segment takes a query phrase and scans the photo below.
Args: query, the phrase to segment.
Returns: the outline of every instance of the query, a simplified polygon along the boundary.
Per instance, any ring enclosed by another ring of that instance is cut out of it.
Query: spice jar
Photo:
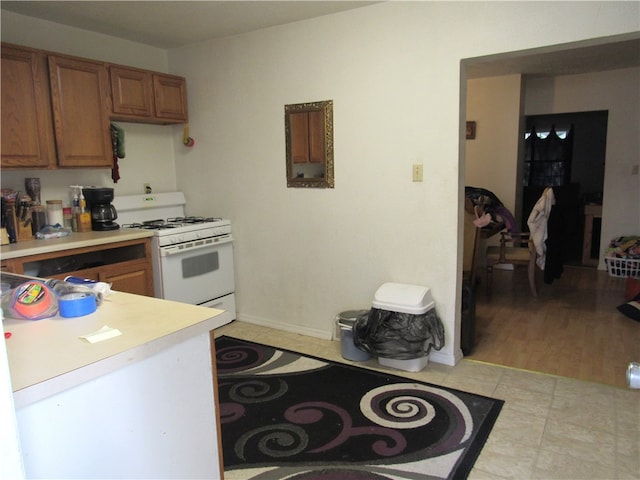
[[[46,204],[47,212],[47,221],[48,225],[56,226],[56,224],[62,227],[64,224],[64,220],[62,204],[62,200],[47,200]]]
[[[64,206],[63,209],[64,227],[69,230],[71,231],[72,229],[72,223],[73,218],[72,209],[70,206]]]

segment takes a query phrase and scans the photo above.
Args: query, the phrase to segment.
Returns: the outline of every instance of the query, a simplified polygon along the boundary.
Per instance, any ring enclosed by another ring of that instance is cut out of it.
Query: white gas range
[[[125,196],[116,196],[113,201],[121,228],[141,228],[153,230],[153,236],[151,240],[155,297],[225,310],[224,314],[230,322],[236,318],[233,252],[233,241],[230,221],[222,218],[185,216],[185,198],[182,192],[163,193]]]

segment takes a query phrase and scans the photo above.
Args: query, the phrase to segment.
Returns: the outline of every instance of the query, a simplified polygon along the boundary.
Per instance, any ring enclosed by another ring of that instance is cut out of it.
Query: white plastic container
[[[434,302],[429,288],[415,285],[392,283],[385,283],[376,291],[372,305],[373,308],[395,312],[419,315],[426,313],[434,307]],[[382,357],[378,357],[378,362],[380,365],[405,371],[415,372],[420,371],[426,367],[428,363],[428,356],[405,360],[400,360]]]
[[[424,356],[419,358],[406,360],[399,360],[382,357],[378,357],[378,362],[381,366],[385,366],[391,368],[412,372],[417,372],[423,370],[427,366],[428,362],[428,356]]]
[[[421,286],[395,283],[385,283],[376,291],[372,305],[375,308],[389,311],[419,315],[425,313],[434,307],[434,302],[429,288]]]

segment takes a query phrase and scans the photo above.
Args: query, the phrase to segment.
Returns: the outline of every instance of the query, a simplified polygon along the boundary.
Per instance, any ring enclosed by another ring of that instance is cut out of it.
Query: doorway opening
[[[565,254],[564,263],[568,265],[597,266],[600,249],[600,239],[602,216],[602,199],[604,183],[608,110],[527,116],[525,120],[525,153],[523,174],[521,179],[523,187],[522,212],[530,212],[546,187],[554,187],[554,193],[561,195],[569,213],[564,248]],[[523,215],[521,228],[528,230],[525,219]]]

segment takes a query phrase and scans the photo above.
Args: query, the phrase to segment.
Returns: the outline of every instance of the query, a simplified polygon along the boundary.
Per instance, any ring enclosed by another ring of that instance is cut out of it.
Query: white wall
[[[335,314],[343,310],[368,306],[379,284],[390,281],[430,286],[439,314],[446,324],[447,343],[437,360],[452,363],[459,354],[456,336],[460,249],[457,241],[462,193],[459,159],[464,153],[460,115],[465,86],[460,84],[460,59],[639,30],[638,3],[476,2],[387,2],[334,15],[170,51],[170,66],[189,78],[190,126],[197,147],[187,151],[176,144],[177,186],[186,191],[189,208],[206,205],[218,214],[230,217],[234,225],[239,319],[320,335],[331,333]],[[287,189],[285,179],[284,104],[334,99],[336,189],[330,190]],[[411,164],[424,163],[425,182],[411,182]]]
[[[466,114],[467,120],[477,122],[476,139],[466,140],[465,171],[465,185],[486,188],[494,193],[513,214],[517,216],[516,189],[518,183],[517,170],[519,129],[521,118],[520,108],[522,92],[522,75],[506,75],[504,76],[467,80],[467,93]]]
[[[70,201],[68,186],[74,184],[113,187],[116,195],[143,193],[143,183],[149,182],[156,192],[175,191],[175,186],[173,142],[181,142],[182,127],[147,125],[117,122],[125,129],[126,158],[119,161],[120,179],[116,185],[112,182],[110,169],[74,169],[47,171],[41,170],[2,171],[1,187],[24,190],[24,177],[40,177],[42,184],[42,200],[55,199]],[[1,41],[61,53],[169,73],[167,51],[144,45],[17,14],[3,10],[1,18]]]
[[[127,126],[127,158],[121,162],[122,180],[115,186],[117,194],[137,193],[148,180],[159,191],[180,188],[186,192],[190,213],[204,212],[231,217],[234,227],[239,318],[317,335],[330,335],[338,311],[368,306],[379,284],[389,281],[420,284],[431,287],[438,313],[446,325],[447,344],[436,359],[452,364],[460,354],[457,338],[459,315],[460,210],[464,170],[459,168],[459,158],[465,156],[461,113],[465,112],[466,86],[459,83],[462,59],[640,30],[637,2],[386,2],[338,14],[166,52],[130,42],[3,12],[1,40],[148,68],[187,76],[191,134],[197,141],[192,150],[181,146],[181,127]],[[336,189],[327,190],[287,189],[285,180],[284,104],[334,99]],[[68,183],[110,184],[109,171],[81,171],[77,173],[47,172],[42,196],[65,194]],[[20,188],[26,173],[2,172],[2,185]],[[425,182],[411,182],[411,164],[424,163]]]
[[[167,64],[164,51],[3,11],[0,37],[3,41],[164,71],[187,76],[191,133],[197,145],[188,151],[180,143],[180,127],[139,126],[127,128],[127,159],[122,161],[122,179],[116,186],[116,195],[134,193],[148,180],[160,191],[178,187],[186,192],[190,209],[228,216],[234,221],[239,318],[325,336],[333,329],[334,315],[343,310],[368,306],[377,287],[386,280],[431,286],[438,313],[446,325],[447,343],[437,360],[453,364],[459,356],[459,324],[461,243],[461,202],[464,173],[459,160],[465,156],[463,129],[467,85],[460,85],[461,59],[636,31],[640,30],[640,8],[637,2],[386,2],[335,15],[169,51]],[[286,189],[284,155],[284,104],[334,99],[336,189],[319,191]],[[42,198],[63,196],[69,183],[110,184],[109,171],[76,173],[46,172]],[[35,172],[11,173],[2,171],[2,186],[21,188],[23,176],[33,176]],[[425,182],[411,183],[411,164],[424,163]],[[5,432],[3,442],[10,441],[15,432]]]

